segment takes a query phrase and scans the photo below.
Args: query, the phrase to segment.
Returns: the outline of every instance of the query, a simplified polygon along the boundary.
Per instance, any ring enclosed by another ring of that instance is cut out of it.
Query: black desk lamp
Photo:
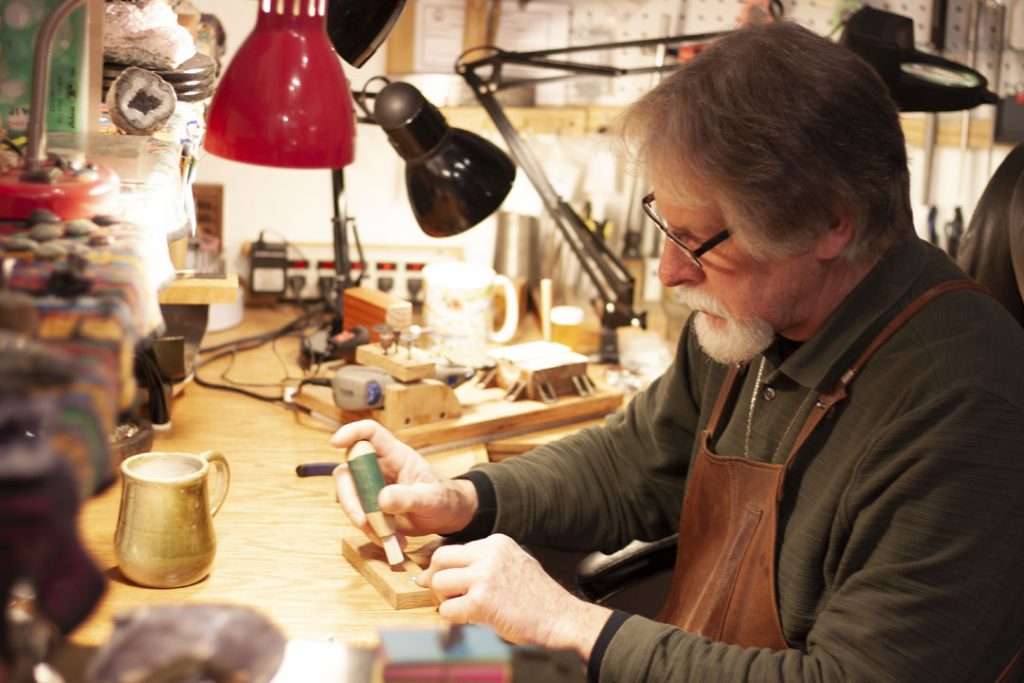
[[[515,176],[515,166],[502,150],[476,134],[449,126],[440,111],[409,83],[390,83],[375,95],[373,119],[385,131],[392,146],[406,162],[405,174],[407,190],[414,215],[424,232],[433,237],[447,237],[461,233],[478,223],[497,210],[511,189]]]

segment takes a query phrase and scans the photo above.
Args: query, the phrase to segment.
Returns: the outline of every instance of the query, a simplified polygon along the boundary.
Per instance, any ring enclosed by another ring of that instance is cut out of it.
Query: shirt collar
[[[771,381],[781,372],[801,385],[823,391],[831,388],[839,377],[852,363],[856,356],[893,315],[887,315],[910,289],[925,269],[928,259],[928,245],[918,239],[910,239],[897,244],[886,253],[881,260],[847,296],[813,335],[775,368],[775,361],[767,381]],[[766,357],[770,362],[778,359],[767,352]]]

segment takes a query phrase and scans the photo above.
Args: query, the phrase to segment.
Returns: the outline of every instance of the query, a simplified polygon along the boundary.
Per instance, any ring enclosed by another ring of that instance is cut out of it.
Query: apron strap
[[[1024,654],[1024,647],[1018,650],[996,680],[996,683],[1003,683],[1008,680],[1011,673],[1014,669],[1017,663],[1020,661],[1022,654]]]
[[[732,364],[719,392],[704,432],[709,438],[717,433],[718,425],[726,404],[731,402],[732,395],[735,388],[736,380],[741,374],[745,374],[748,367],[746,363],[736,363]]]

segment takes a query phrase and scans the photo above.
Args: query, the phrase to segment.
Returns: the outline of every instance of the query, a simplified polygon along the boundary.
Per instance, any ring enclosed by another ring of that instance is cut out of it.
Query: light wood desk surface
[[[332,429],[282,407],[229,392],[207,389],[191,382],[173,402],[171,431],[157,434],[152,450],[198,452],[209,449],[220,450],[230,462],[232,479],[227,499],[214,522],[219,547],[210,576],[195,585],[174,589],[152,589],[134,586],[120,575],[112,549],[121,489],[119,482],[84,504],[79,522],[82,539],[108,578],[107,592],[90,617],[69,636],[74,643],[93,646],[106,641],[113,629],[112,615],[143,605],[195,603],[231,603],[254,607],[275,623],[288,638],[321,639],[331,635],[339,642],[362,645],[376,644],[378,628],[398,626],[436,626],[444,623],[432,607],[396,611],[341,556],[341,537],[356,532],[336,502],[330,477],[297,478],[294,467],[304,462],[339,461],[343,455],[328,444]],[[238,382],[277,383],[287,370],[270,345],[240,354],[227,376]],[[276,328],[298,312],[294,310],[248,309],[242,327],[206,335],[205,346]],[[426,457],[445,475],[456,475],[487,459],[486,447],[477,445]],[[299,352],[297,338],[280,339],[276,346],[294,378],[301,374],[293,362]],[[221,372],[229,366],[227,357],[199,371],[204,379],[222,384]],[[248,387],[266,394],[280,391],[273,387]]]

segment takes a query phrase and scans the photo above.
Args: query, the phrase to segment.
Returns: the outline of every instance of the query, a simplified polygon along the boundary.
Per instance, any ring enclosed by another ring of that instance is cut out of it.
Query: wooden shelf
[[[160,304],[177,304],[196,305],[218,303],[234,303],[238,296],[238,274],[231,274],[221,278],[203,278],[187,277],[176,279],[158,292],[158,300]]]
[[[582,105],[559,107],[503,107],[504,111],[517,131],[524,134],[547,134],[576,135],[604,132],[624,108],[616,106],[590,106]],[[484,110],[477,106],[450,106],[441,109],[452,126],[469,130],[496,133],[496,129]],[[944,112],[938,114],[936,146],[959,148],[963,117],[961,112]],[[981,118],[976,115],[971,118],[967,146],[972,149],[986,148],[993,143],[993,121],[989,118]],[[909,113],[902,115],[901,119],[908,147],[923,147],[925,143],[926,113]]]

